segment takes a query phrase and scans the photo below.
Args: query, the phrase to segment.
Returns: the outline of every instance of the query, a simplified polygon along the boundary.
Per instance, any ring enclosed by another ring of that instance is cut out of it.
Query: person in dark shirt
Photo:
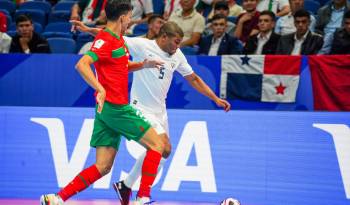
[[[331,49],[330,54],[350,54],[350,10],[344,14],[344,24],[343,28],[339,29],[334,33]]]
[[[35,32],[34,31],[34,27],[32,21],[30,17],[25,15],[21,15],[16,18],[16,22],[17,34],[13,37],[10,48],[10,53],[27,53],[25,54],[34,53],[51,53],[51,51],[48,43],[46,39],[45,39]]]

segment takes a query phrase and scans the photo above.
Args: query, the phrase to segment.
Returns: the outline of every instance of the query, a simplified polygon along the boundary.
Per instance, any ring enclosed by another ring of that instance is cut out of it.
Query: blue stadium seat
[[[77,48],[77,53],[83,45],[88,42],[90,42],[94,40],[94,37],[91,35],[87,33],[79,33],[77,36],[76,42]]]
[[[228,15],[227,20],[233,23],[236,23],[237,17],[238,16],[229,16]]]
[[[153,6],[153,12],[156,14],[160,14],[161,16],[164,12],[164,8],[165,6],[164,1],[156,0],[152,0]]]
[[[148,25],[145,23],[141,24],[139,24],[134,27],[133,31],[133,35],[139,36],[140,35],[146,34],[148,30]]]
[[[50,46],[52,53],[75,53],[76,49],[76,44],[74,40],[69,38],[62,38],[58,37],[56,38],[48,38],[47,40]]]
[[[305,0],[304,3],[304,8],[313,14],[317,14],[317,12],[320,7],[320,3],[316,1],[312,0]]]
[[[70,1],[61,1],[57,3],[53,8],[54,11],[68,11],[70,12],[72,7],[75,3],[76,2]]]
[[[41,34],[46,38],[59,37],[72,38],[73,34],[71,32],[71,24],[68,22],[54,22],[56,23],[51,23],[46,26],[43,33]]]
[[[17,32],[15,31],[11,31],[13,30],[5,32],[10,36],[13,37],[15,36]]]
[[[199,48],[197,47],[199,46],[190,47],[192,46],[184,46],[186,47],[182,47],[180,48],[184,55],[196,55]]]
[[[0,1],[0,9],[6,10],[11,14],[13,14],[15,11],[16,10],[16,6],[13,2],[9,1]]]
[[[39,10],[44,11],[45,14],[47,14],[51,12],[51,4],[47,2],[43,1],[26,1],[19,6],[19,10],[28,9]]]
[[[46,25],[46,16],[44,12],[40,10],[22,9],[24,10],[17,10],[15,14],[15,19],[20,15],[24,14],[30,16],[34,22],[40,23],[43,27]]]
[[[54,10],[54,11],[50,13],[48,21],[49,23],[60,22],[68,22],[70,19],[71,13],[70,11],[58,10],[59,11]]]
[[[1,9],[0,7],[0,12],[1,12],[6,15],[11,15],[9,11],[5,9]]]

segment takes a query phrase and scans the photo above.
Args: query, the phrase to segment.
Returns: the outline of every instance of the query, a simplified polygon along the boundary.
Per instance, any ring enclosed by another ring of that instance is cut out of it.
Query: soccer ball
[[[224,200],[223,200],[220,205],[240,205],[240,202],[236,199],[232,198],[228,198]]]

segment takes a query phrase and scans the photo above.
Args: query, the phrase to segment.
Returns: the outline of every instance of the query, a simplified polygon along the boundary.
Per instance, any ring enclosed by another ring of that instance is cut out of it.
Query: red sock
[[[67,185],[62,189],[60,191],[58,194],[62,199],[64,201],[65,201],[72,196],[85,189],[90,185],[94,183],[94,182],[102,177],[97,168],[96,165],[92,165],[81,172]]]
[[[142,174],[140,187],[137,196],[140,197],[150,197],[150,195],[151,187],[156,177],[158,167],[161,159],[161,155],[160,153],[153,150],[148,150],[144,159],[144,161],[142,167]]]

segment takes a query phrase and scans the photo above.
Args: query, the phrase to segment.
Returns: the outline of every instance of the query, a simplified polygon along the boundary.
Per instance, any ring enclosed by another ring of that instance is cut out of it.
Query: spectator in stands
[[[144,23],[147,23],[148,19],[153,13],[153,5],[152,0],[131,0],[131,3],[133,7],[132,14],[132,19],[129,25],[129,31],[128,29],[127,33],[133,33],[133,29],[136,25]]]
[[[216,15],[219,14],[221,14],[227,17],[228,17],[229,13],[229,7],[227,2],[225,1],[220,1],[215,4],[213,13]],[[228,35],[233,35],[233,33],[235,28],[235,24],[233,22],[229,21],[227,21],[226,33],[230,34]],[[204,36],[212,34],[211,23],[212,19],[211,21],[212,16],[209,21],[206,25],[205,29],[202,35],[204,35]]]
[[[200,40],[198,53],[200,56],[200,54],[212,56],[223,55],[236,54],[240,54],[242,51],[242,45],[240,41],[236,38],[231,36],[225,32],[227,25],[227,18],[225,15],[221,14],[216,14],[212,19],[211,29],[212,29],[213,34],[210,35],[206,37],[204,37]]]
[[[296,11],[304,8],[304,0],[289,0],[291,9],[291,12],[290,12],[286,15],[278,19],[276,24],[275,31],[277,34],[284,35],[292,33],[294,33],[296,30],[294,23],[294,19],[293,15],[294,15]],[[311,20],[310,27],[308,28],[312,31],[314,31],[316,20],[314,16],[310,14]]]
[[[140,36],[152,40],[155,39],[159,32],[161,27],[164,23],[164,20],[162,16],[158,14],[153,14],[153,15],[149,17],[148,22],[148,30],[146,34],[142,36]]]
[[[180,4],[182,8],[182,10],[180,10],[174,13],[170,16],[169,21],[172,21],[178,24],[183,31],[184,32],[184,36],[180,46],[182,47],[187,46],[193,46],[197,44],[198,44],[201,35],[204,30],[205,26],[205,20],[203,16],[196,11],[194,7],[196,0],[180,0]]]
[[[259,0],[259,2],[257,6],[257,10],[261,12],[261,11],[268,10],[274,12],[277,17],[281,17],[287,15],[290,11],[290,6],[288,0]]]
[[[51,53],[51,51],[48,43],[46,39],[45,39],[35,32],[34,31],[34,27],[32,21],[32,20],[29,16],[23,15],[21,15],[16,18],[16,24],[17,34],[13,37],[10,48],[10,53],[27,53],[25,54],[34,53]]]
[[[95,24],[95,22],[105,20],[106,16],[105,18],[104,8],[106,4],[107,0],[79,0],[78,2],[73,5],[71,12],[71,20],[80,20],[87,24]]]
[[[330,52],[332,40],[331,39],[336,29],[341,27],[344,19],[343,17],[345,12],[348,10],[350,10],[350,6],[347,2],[347,0],[333,0],[330,3],[322,7],[318,10],[318,17],[316,23],[315,32],[316,32],[324,36],[324,42],[325,42],[320,52],[320,54],[327,54]]]
[[[275,14],[271,11],[267,11],[267,10],[260,13],[258,26],[259,28],[259,33],[255,35],[249,37],[249,38],[245,46],[244,51],[245,54],[255,54],[259,55],[264,54],[275,54],[276,52],[278,42],[281,36],[275,33],[274,34],[275,18]]]
[[[173,13],[178,11],[181,10],[180,0],[164,0],[165,2],[164,12],[163,16],[164,20],[168,20],[169,18]]]
[[[249,36],[257,34],[259,32],[258,27],[258,23],[260,12],[257,11],[256,8],[258,1],[259,0],[243,0],[243,7],[246,12],[239,15],[237,19],[236,28],[234,34],[235,37],[239,39],[245,44],[245,43],[249,37]]]
[[[294,21],[296,29],[296,33],[289,34],[281,37],[278,44],[276,54],[293,55],[310,55],[317,54],[322,47],[323,43],[323,39],[321,35],[314,33],[309,30],[309,26],[311,21],[309,12],[303,9],[302,9],[295,12],[294,17]]]
[[[343,28],[339,29],[334,33],[332,43],[330,54],[350,54],[350,10],[348,10],[344,15],[344,24]]]

